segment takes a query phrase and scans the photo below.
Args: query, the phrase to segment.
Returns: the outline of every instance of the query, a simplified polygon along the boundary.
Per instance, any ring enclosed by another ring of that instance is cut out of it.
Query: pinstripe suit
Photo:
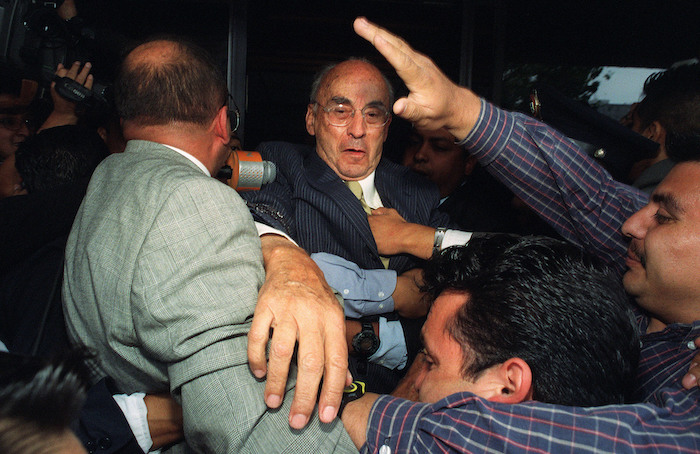
[[[130,141],[125,152],[108,158],[96,169],[68,240],[63,293],[68,335],[76,342],[96,350],[99,371],[113,377],[122,392],[162,392],[168,390],[183,404],[185,431],[188,447],[207,452],[307,452],[356,451],[339,421],[321,428],[317,417],[313,417],[308,429],[292,432],[287,421],[291,399],[289,395],[280,411],[268,412],[263,401],[264,383],[257,381],[247,367],[246,336],[264,274],[259,239],[247,209],[234,191],[206,175],[185,157],[161,145],[144,141]],[[182,443],[176,450],[187,448]]]
[[[277,165],[277,176],[274,182],[265,186],[260,191],[241,193],[256,220],[285,231],[310,253],[319,252],[328,252],[354,262],[363,269],[383,268],[366,215],[360,203],[331,168],[320,158],[312,147],[281,142],[267,142],[258,148],[264,159],[272,161]],[[446,214],[438,211],[439,193],[433,183],[403,167],[386,160],[381,160],[376,170],[375,185],[384,206],[396,209],[407,221],[435,227],[448,225],[449,220]],[[401,273],[418,265],[416,258],[405,255],[398,255],[390,258],[389,268]]]

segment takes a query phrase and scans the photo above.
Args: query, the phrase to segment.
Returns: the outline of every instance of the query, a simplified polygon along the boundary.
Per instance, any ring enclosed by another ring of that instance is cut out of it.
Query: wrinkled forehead
[[[347,62],[340,64],[331,70],[324,78],[319,88],[319,102],[324,103],[332,99],[344,99],[358,107],[373,103],[379,103],[389,108],[389,92],[384,79],[378,69],[364,62]]]

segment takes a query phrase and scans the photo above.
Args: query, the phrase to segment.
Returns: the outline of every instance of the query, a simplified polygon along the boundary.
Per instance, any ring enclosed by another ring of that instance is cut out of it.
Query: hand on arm
[[[51,83],[51,94],[54,106],[52,111],[38,131],[58,126],[77,124],[78,120],[75,103],[62,97],[55,89],[55,82]],[[93,81],[93,77],[90,73],[91,67],[91,63],[86,63],[81,67],[81,63],[76,61],[68,69],[59,63],[56,73],[57,77],[66,77],[79,83],[88,89],[92,89]]]
[[[385,256],[407,253],[422,259],[427,259],[431,257],[435,232],[435,228],[405,221],[395,209],[387,208],[372,209],[372,215],[368,217],[369,224],[376,242],[379,254]]]
[[[480,108],[480,100],[474,93],[467,89],[456,85],[438,68],[430,58],[414,50],[401,38],[361,17],[356,19],[353,25],[356,33],[371,43],[387,60],[395,69],[410,91],[409,96],[400,98],[394,105],[394,112],[422,129],[437,130],[444,126],[458,139],[466,137],[478,119]]]
[[[348,376],[347,365],[348,352],[345,336],[345,321],[343,310],[320,270],[307,253],[287,239],[277,235],[263,235],[261,239],[266,275],[266,280],[260,292],[248,338],[248,353],[250,368],[257,377],[261,378],[267,374],[265,401],[269,407],[277,408],[281,403],[295,345],[298,340],[298,368],[297,383],[290,415],[290,426],[298,429],[305,426],[314,408],[320,380],[323,375],[323,386],[319,401],[319,414],[322,422],[331,422],[335,417]],[[265,354],[271,328],[273,328],[268,368]]]
[[[694,358],[689,369],[688,373],[683,377],[682,382],[683,386],[687,389],[691,389],[696,386],[700,386],[700,351]],[[695,345],[700,348],[700,337],[695,340]]]

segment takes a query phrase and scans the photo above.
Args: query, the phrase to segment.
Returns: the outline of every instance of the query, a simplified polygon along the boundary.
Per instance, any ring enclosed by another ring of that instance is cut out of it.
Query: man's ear
[[[315,113],[313,109],[314,104],[309,104],[307,107],[306,118],[305,116],[306,130],[311,136],[315,136]]]
[[[474,169],[477,164],[477,160],[474,156],[470,155],[468,155],[466,161],[465,159],[465,163],[464,176],[468,176],[472,173]]]
[[[216,136],[220,138],[226,145],[230,140],[230,125],[228,121],[228,108],[225,106],[220,109],[212,122],[211,127]]]
[[[649,139],[658,143],[663,144],[665,141],[666,130],[658,121],[654,121],[646,127],[643,132],[642,135]]]
[[[518,403],[532,399],[533,395],[532,373],[528,364],[523,360],[519,358],[510,358],[498,367],[497,374],[501,381],[502,388],[499,393],[490,397],[490,401],[506,403]]]

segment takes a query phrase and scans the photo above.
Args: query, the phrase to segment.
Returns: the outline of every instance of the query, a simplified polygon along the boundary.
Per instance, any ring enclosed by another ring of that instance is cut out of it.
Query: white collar
[[[204,165],[204,164],[192,155],[183,150],[177,148],[166,144],[161,144],[175,151],[190,160],[208,176],[212,176],[210,172]]]

